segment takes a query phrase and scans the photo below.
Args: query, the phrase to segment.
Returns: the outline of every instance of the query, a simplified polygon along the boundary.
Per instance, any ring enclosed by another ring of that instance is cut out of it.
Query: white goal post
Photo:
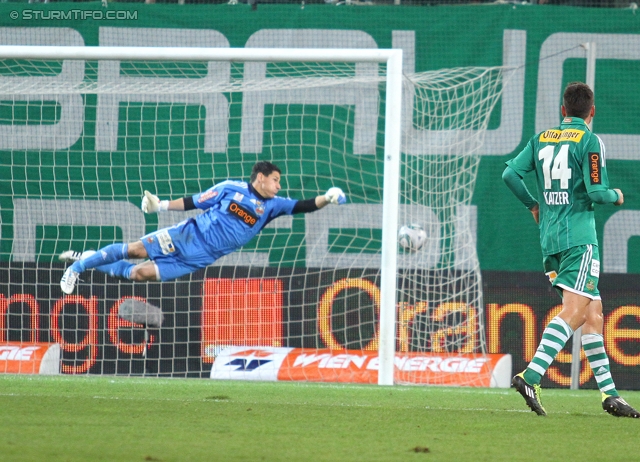
[[[379,277],[378,385],[393,385],[397,345],[408,340],[397,332],[402,322],[418,324],[414,317],[424,312],[415,307],[412,318],[397,319],[399,303],[406,299],[416,304],[421,296],[400,294],[414,289],[398,288],[398,252],[397,233],[401,219],[411,219],[411,203],[432,208],[428,224],[438,222],[439,229],[457,228],[456,232],[445,238],[438,233],[434,239],[444,239],[450,256],[438,245],[427,245],[421,261],[436,259],[429,267],[444,268],[436,278],[433,300],[445,305],[456,298],[456,294],[439,294],[448,290],[471,290],[474,295],[461,301],[462,308],[446,307],[436,322],[445,325],[450,317],[455,319],[453,327],[441,328],[428,342],[434,342],[436,337],[455,351],[462,335],[474,339],[460,351],[484,354],[484,328],[479,267],[468,220],[477,160],[472,154],[481,145],[491,111],[500,94],[502,79],[502,68],[482,68],[451,70],[440,74],[403,76],[402,49],[258,49],[216,48],[0,46],[0,60],[56,62],[64,60],[95,62],[103,61],[265,63],[335,63],[338,68],[343,63],[376,63],[384,66],[384,74],[371,79],[385,94],[382,157],[382,202]],[[20,94],[104,94],[132,91],[136,83],[100,87],[100,83],[83,80],[74,85],[52,79],[32,80],[34,88],[17,87],[7,72],[0,74],[0,100],[9,95],[20,102]],[[208,88],[203,84],[195,91],[206,92],[240,91],[251,91],[251,82],[227,83],[223,88]],[[430,162],[440,156],[447,159],[438,168],[447,174],[431,180],[422,179]],[[139,91],[153,94],[163,91],[187,92],[184,79],[172,87],[170,82]],[[353,78],[349,76],[332,77],[330,72],[321,69],[318,74],[328,88]],[[431,277],[408,274],[404,285],[421,287],[417,291],[429,292],[422,280]],[[15,226],[12,261],[30,261],[15,250],[32,244],[15,243],[21,238]],[[403,162],[402,145],[414,152],[422,150],[423,159],[412,152]],[[432,336],[430,321],[423,321],[425,335]],[[423,340],[415,340],[417,350],[428,350]],[[303,88],[309,84],[292,77],[290,82]],[[439,189],[437,198],[430,196],[432,188]],[[425,255],[437,247],[439,254],[434,256]],[[429,144],[427,148],[415,148],[418,143]],[[403,131],[402,124],[410,124],[412,129]],[[449,196],[446,189],[459,188]],[[423,134],[411,138],[412,130]],[[471,320],[478,326],[472,333]],[[462,327],[455,324],[469,322]],[[305,76],[308,82],[314,76]],[[14,205],[23,203],[16,199]]]

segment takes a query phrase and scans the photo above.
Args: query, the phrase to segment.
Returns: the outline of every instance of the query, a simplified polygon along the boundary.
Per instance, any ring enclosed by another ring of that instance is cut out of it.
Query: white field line
[[[226,402],[234,402],[234,399],[192,399],[170,398],[127,397],[121,397],[99,396],[97,395],[90,398],[100,400],[145,401],[180,402],[202,403],[213,402],[223,403]],[[288,402],[269,402],[269,403],[253,401],[236,401],[236,403],[259,405],[269,404],[274,405],[303,406],[309,405],[316,407],[367,407],[369,408],[385,406],[375,406],[367,404],[347,403],[331,403],[323,404],[303,402],[292,403]],[[460,408],[437,406],[425,406],[424,409],[430,411],[465,412],[482,412],[527,413],[533,412],[528,409],[511,409],[489,408]],[[77,398],[77,395],[53,395],[39,394],[17,393],[0,393],[0,397],[34,397],[41,398],[45,397],[62,398]],[[606,416],[605,412],[580,412],[580,415],[599,416]],[[396,406],[395,409],[419,409],[419,406]],[[552,412],[549,414],[563,414],[568,415],[572,413],[566,412]]]

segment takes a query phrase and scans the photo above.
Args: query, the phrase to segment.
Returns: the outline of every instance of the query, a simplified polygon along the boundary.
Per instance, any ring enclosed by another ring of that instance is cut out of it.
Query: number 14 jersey
[[[522,177],[533,170],[536,174],[540,215],[540,239],[543,255],[552,255],[577,245],[597,244],[593,203],[589,196],[590,192],[609,190],[609,184],[606,168],[604,145],[598,136],[593,134],[582,118],[565,117],[560,125],[535,135],[517,157],[506,163]]]

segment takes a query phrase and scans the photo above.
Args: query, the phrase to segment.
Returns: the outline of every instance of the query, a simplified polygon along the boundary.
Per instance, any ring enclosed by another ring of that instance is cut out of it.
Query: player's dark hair
[[[259,172],[266,176],[270,175],[274,171],[281,174],[281,170],[274,164],[270,162],[266,161],[259,161],[253,166],[252,171],[250,178],[250,182],[253,183],[256,179]]]
[[[570,82],[567,86],[564,92],[563,99],[563,104],[565,108],[567,116],[580,117],[578,118],[587,119],[594,104],[594,94],[587,84],[580,82]]]

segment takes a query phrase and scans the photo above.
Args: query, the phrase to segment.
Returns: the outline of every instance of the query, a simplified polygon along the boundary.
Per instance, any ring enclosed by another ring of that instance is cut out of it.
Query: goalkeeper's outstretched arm
[[[141,206],[142,211],[146,213],[155,213],[167,211],[186,211],[196,209],[192,196],[173,200],[161,200],[155,195],[145,190]],[[312,199],[298,201],[293,209],[293,214],[313,212],[330,204],[334,204],[341,205],[346,203],[346,196],[340,188],[336,187],[332,187],[324,194],[319,195]]]
[[[185,211],[192,210],[196,208],[193,202],[193,197],[188,197],[172,200],[161,200],[155,195],[145,190],[141,206],[142,211],[146,213],[155,213],[167,211]]]
[[[324,194],[319,195],[312,199],[298,201],[294,207],[292,212],[293,214],[313,212],[330,204],[334,204],[341,205],[346,203],[346,196],[340,188],[336,187],[332,187]]]

